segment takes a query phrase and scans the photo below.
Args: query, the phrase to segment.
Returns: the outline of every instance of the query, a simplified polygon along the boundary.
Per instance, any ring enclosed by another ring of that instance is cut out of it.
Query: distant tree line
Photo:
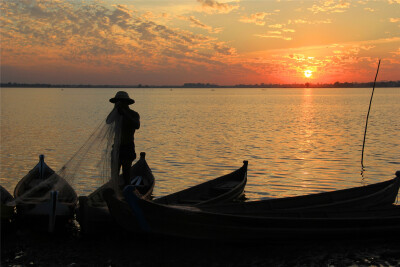
[[[28,83],[13,83],[9,82],[7,83],[1,83],[1,87],[11,87],[34,88],[369,88],[373,86],[373,82],[361,83],[353,82],[317,83],[304,83],[282,84],[267,84],[263,83],[257,84],[241,84],[225,86],[221,86],[216,84],[206,83],[185,83],[182,85],[144,85],[140,84],[134,85],[100,85],[82,84],[78,85],[62,84],[54,84],[36,83],[32,84]],[[400,81],[382,81],[376,83],[376,87],[400,87]]]

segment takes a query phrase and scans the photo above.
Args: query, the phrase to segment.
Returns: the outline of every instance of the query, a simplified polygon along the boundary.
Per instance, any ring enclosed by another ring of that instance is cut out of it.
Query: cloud
[[[364,45],[360,46],[360,48],[367,51],[376,47],[375,45]]]
[[[274,28],[279,29],[284,27],[284,24],[275,24],[267,26],[270,28]]]
[[[283,34],[279,31],[268,31],[268,34],[273,35],[280,35]]]
[[[195,27],[204,29],[211,33],[218,33],[222,31],[222,28],[214,28],[203,23],[199,20],[197,19],[193,16],[188,16],[190,17],[184,16],[177,16],[177,18],[191,22],[191,27]]]
[[[254,36],[262,38],[269,38],[276,39],[280,39],[288,41],[292,40],[292,38],[290,37],[283,36],[281,32],[279,31],[270,31],[266,34],[255,34]]]
[[[221,3],[214,0],[196,0],[201,4],[203,11],[207,12],[208,13],[229,13],[234,10],[239,8],[239,5],[233,5],[226,3]]]
[[[76,66],[80,68],[107,69],[113,72],[120,70],[142,71],[151,70],[155,71],[168,70],[178,62],[180,66],[201,67],[211,70],[226,64],[226,58],[235,54],[235,50],[227,44],[211,37],[174,28],[149,20],[150,14],[141,15],[135,10],[123,5],[117,5],[110,7],[104,6],[96,2],[78,2],[56,1],[44,0],[35,2],[23,1],[17,2],[11,0],[2,2],[3,13],[1,20],[2,26],[0,30],[2,41],[2,48],[1,53],[2,65],[27,66],[53,65]],[[193,17],[187,17],[194,27],[204,28],[210,32],[216,32],[220,29],[213,29]]]
[[[389,21],[393,23],[395,23],[400,22],[400,18],[390,18]]]
[[[363,9],[370,12],[374,12],[376,11],[372,8],[367,8],[369,7]]]
[[[313,21],[301,19],[297,19],[293,20],[289,20],[288,23],[289,24],[328,24],[332,23],[332,21],[331,19],[319,20],[313,20]]]
[[[108,16],[107,17],[109,20],[111,24],[113,24],[117,25],[123,29],[127,29],[129,26],[129,22],[132,17],[132,13],[126,6],[122,5],[116,5],[115,8],[115,10]]]
[[[390,52],[390,53],[395,55],[400,56],[400,48],[398,48],[397,51]]]
[[[261,26],[265,25],[265,18],[268,16],[273,14],[274,13],[259,12],[257,13],[252,14],[249,16],[242,16],[239,21],[241,22],[248,23],[252,23]]]
[[[269,31],[265,34],[254,34],[254,36],[262,38],[282,39],[283,40],[289,41],[293,39],[292,38],[284,35],[284,33],[294,33],[295,31],[294,29],[286,28],[285,29],[285,24],[272,24],[274,25],[269,25],[268,27],[276,30]]]
[[[214,43],[214,47],[215,51],[216,51],[221,54],[231,56],[229,55],[234,55],[236,52],[237,51],[233,48],[228,46],[223,42],[217,42],[219,43]]]
[[[296,31],[293,29],[285,28],[281,30],[284,32],[289,32],[293,33]]]
[[[349,1],[339,0],[340,1],[332,0],[323,0],[325,1],[321,1],[317,4],[315,4],[310,8],[307,9],[309,10],[315,14],[318,13],[339,13],[344,12],[350,7],[350,3]]]

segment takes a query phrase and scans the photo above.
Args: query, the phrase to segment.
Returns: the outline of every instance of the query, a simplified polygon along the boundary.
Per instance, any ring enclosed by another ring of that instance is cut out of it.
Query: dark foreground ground
[[[394,236],[380,239],[348,240],[343,241],[305,242],[270,244],[272,243],[254,244],[244,243],[228,244],[182,240],[166,238],[146,238],[133,236],[121,230],[104,231],[95,235],[81,235],[79,228],[72,222],[66,230],[55,234],[33,231],[24,227],[2,225],[1,240],[1,266],[145,266],[274,266],[400,266],[400,237]]]

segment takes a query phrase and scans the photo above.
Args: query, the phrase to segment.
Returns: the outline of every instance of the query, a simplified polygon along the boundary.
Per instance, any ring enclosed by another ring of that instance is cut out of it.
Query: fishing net
[[[107,118],[103,120],[93,132],[88,139],[80,148],[59,170],[55,172],[45,164],[42,157],[39,162],[19,183],[16,188],[16,204],[34,200],[35,202],[49,200],[51,191],[58,191],[59,201],[63,201],[70,202],[77,198],[74,188],[88,188],[87,195],[102,184],[108,183],[109,186],[115,189],[123,183],[123,179],[119,174],[119,145],[121,133],[121,127],[122,117],[114,108]]]

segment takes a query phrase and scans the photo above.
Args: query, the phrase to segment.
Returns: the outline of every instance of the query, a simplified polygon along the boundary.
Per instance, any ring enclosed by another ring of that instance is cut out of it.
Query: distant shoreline
[[[343,82],[345,83],[337,82],[329,84],[311,83],[307,83],[299,84],[301,83],[289,84],[244,84],[230,85],[224,86],[215,84],[205,83],[186,83],[182,85],[144,85],[140,84],[134,85],[102,85],[80,84],[57,84],[35,83],[1,83],[1,87],[14,88],[172,88],[241,88],[369,88],[373,87],[373,82],[361,83],[351,82],[353,83]],[[398,81],[387,81],[377,82],[375,87],[400,87],[400,80]]]

